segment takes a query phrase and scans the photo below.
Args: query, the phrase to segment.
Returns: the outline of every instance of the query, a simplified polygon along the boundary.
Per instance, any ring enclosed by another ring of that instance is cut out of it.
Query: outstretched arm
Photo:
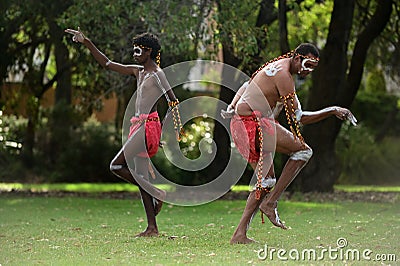
[[[300,121],[303,125],[315,123],[325,119],[333,115],[334,115],[339,119],[344,120],[348,120],[355,126],[356,126],[357,120],[350,110],[341,107],[335,106],[331,107],[328,107],[318,111],[303,111],[302,114]]]
[[[88,48],[95,59],[101,66],[105,68],[122,74],[129,75],[133,75],[138,76],[138,69],[143,68],[142,66],[136,65],[126,65],[118,63],[112,61],[94,45],[92,41],[88,38],[81,32],[78,26],[78,30],[66,29],[65,32],[73,35],[72,41],[77,42],[84,44]]]

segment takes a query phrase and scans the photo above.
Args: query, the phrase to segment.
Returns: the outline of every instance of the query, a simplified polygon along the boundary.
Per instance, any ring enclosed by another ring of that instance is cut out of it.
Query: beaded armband
[[[181,139],[181,136],[185,134],[184,133],[181,121],[179,110],[178,108],[179,102],[180,101],[176,100],[174,101],[170,101],[169,100],[168,105],[171,110],[173,117],[174,128],[176,132],[176,136],[178,141],[182,140]]]
[[[280,97],[283,101],[284,109],[285,107],[286,118],[291,131],[296,139],[297,138],[302,142],[300,143],[304,143],[304,139],[301,134],[300,129],[299,123],[296,118],[295,115],[294,105],[294,101],[296,97],[296,94],[297,93],[293,92],[285,96],[280,96]],[[294,115],[290,115],[290,111],[292,114]]]

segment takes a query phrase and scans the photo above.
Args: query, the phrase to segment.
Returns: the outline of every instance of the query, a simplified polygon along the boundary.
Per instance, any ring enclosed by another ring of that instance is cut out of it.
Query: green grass
[[[198,265],[264,265],[268,264],[339,265],[381,265],[378,261],[331,260],[327,254],[322,261],[281,261],[275,256],[272,261],[268,258],[264,261],[258,258],[257,251],[266,247],[289,251],[293,249],[300,251],[310,249],[336,248],[336,242],[339,237],[345,237],[349,245],[344,249],[372,250],[372,256],[379,254],[395,254],[399,260],[400,204],[351,202],[312,203],[282,201],[279,206],[282,219],[292,228],[286,231],[273,227],[269,223],[261,224],[258,214],[254,219],[248,234],[260,242],[249,245],[230,245],[229,240],[239,220],[246,201],[227,201],[219,200],[205,205],[194,207],[180,207],[166,204],[158,217],[158,222],[161,236],[153,238],[134,238],[135,234],[145,229],[146,224],[144,211],[139,200],[105,199],[71,197],[65,198],[31,197],[27,198],[0,194],[0,265],[175,265],[179,264]],[[393,265],[397,262],[384,262]]]
[[[138,187],[127,183],[58,183],[34,184],[12,183],[0,183],[0,190],[7,191],[15,190],[24,191],[43,192],[54,191],[77,192],[99,193],[106,192],[117,192],[121,191],[134,192],[139,192]],[[169,187],[166,185],[156,185],[159,187],[169,192]]]

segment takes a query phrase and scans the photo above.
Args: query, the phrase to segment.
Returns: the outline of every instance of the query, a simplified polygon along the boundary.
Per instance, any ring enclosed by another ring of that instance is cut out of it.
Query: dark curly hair
[[[319,58],[320,56],[318,49],[316,46],[310,43],[302,43],[294,50],[294,54],[297,54],[305,56],[309,54],[310,52],[315,58]]]
[[[149,33],[143,33],[139,35],[138,35],[133,38],[133,45],[141,45],[145,47],[153,49],[152,50],[151,55],[150,54],[151,59],[156,60],[161,48],[161,46],[158,38],[156,35]]]

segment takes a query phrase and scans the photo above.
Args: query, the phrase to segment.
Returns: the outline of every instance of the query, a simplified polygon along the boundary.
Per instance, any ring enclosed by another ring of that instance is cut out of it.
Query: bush
[[[113,182],[118,180],[109,170],[109,163],[118,151],[121,145],[113,126],[99,123],[95,118],[91,117],[79,128],[75,129],[69,142],[68,147],[57,159],[51,179],[58,182]]]
[[[75,129],[71,129],[71,137],[64,139],[63,147],[67,147],[57,154],[57,158],[50,158],[49,146],[53,132],[51,132],[47,117],[43,116],[37,128],[34,152],[35,162],[32,168],[26,167],[23,163],[20,151],[27,123],[25,118],[18,118],[15,116],[6,116],[2,115],[0,124],[1,128],[0,133],[0,182],[26,182],[30,183],[51,182],[116,182],[120,180],[113,175],[109,170],[109,164],[111,160],[119,150],[121,145],[121,139],[115,131],[114,126],[102,124],[92,117],[81,125],[75,125]],[[16,147],[10,145],[9,143],[16,143]]]
[[[25,174],[24,168],[22,164],[18,159],[20,155],[20,151],[22,146],[22,142],[24,133],[27,123],[27,119],[15,116],[16,115],[3,115],[3,113],[0,109],[0,182],[15,182],[21,179]]]
[[[342,168],[342,172],[338,182],[342,184],[373,185],[396,185],[400,184],[398,177],[398,172],[400,168],[400,164],[398,160],[398,154],[400,154],[400,138],[396,137],[388,137],[379,143],[375,142],[374,136],[370,132],[368,128],[361,124],[355,128],[344,125],[337,141],[337,152],[341,162]]]

